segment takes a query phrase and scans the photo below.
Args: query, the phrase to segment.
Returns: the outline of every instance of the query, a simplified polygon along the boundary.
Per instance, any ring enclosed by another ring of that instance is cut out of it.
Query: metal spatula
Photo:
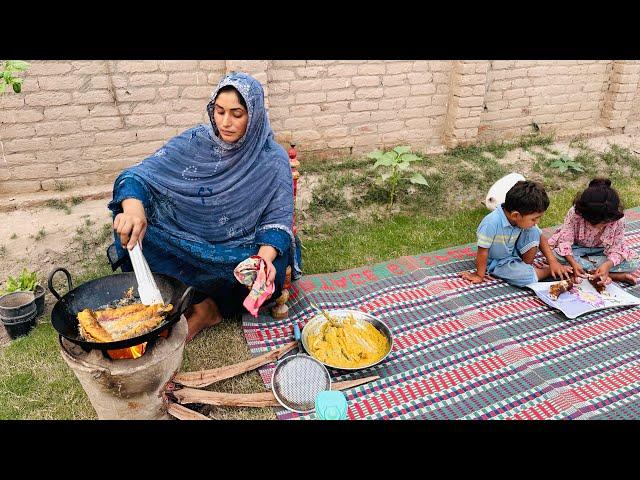
[[[155,280],[138,242],[129,252],[134,271],[138,285],[138,290],[142,304],[149,305],[160,303],[164,304],[162,296],[156,284]]]

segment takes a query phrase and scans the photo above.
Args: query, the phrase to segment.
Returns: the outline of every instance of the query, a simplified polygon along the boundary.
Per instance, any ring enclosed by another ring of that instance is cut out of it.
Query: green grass
[[[66,182],[57,180],[55,181],[54,182],[54,186],[55,190],[60,191],[65,191],[69,189],[70,188],[70,184]]]
[[[94,419],[96,415],[79,382],[60,355],[57,336],[48,318],[44,318],[27,336],[16,339],[8,346],[0,350],[0,419]]]
[[[337,271],[389,260],[404,255],[414,255],[475,241],[476,227],[488,211],[485,207],[461,210],[450,216],[437,218],[420,213],[413,215],[396,215],[386,220],[377,218],[370,222],[359,222],[353,219],[346,219],[334,224],[310,230],[300,237],[306,248],[303,252],[304,272],[308,274]],[[580,189],[571,188],[550,194],[551,205],[542,218],[540,227],[556,226],[562,222],[576,195]],[[626,208],[640,206],[640,190],[632,180],[625,180],[614,184]]]
[[[71,209],[70,208],[66,203],[59,199],[50,199],[52,200],[48,200],[45,204],[46,207],[54,209],[58,209],[64,211],[67,215],[71,213]]]
[[[6,245],[2,244],[4,245],[0,245],[0,258],[6,257],[7,251]]]

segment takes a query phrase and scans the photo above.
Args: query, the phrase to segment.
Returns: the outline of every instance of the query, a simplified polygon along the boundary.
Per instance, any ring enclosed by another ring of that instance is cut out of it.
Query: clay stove
[[[165,386],[179,370],[181,366],[187,331],[187,321],[184,316],[171,328],[167,337],[158,337],[153,345],[148,346],[144,354],[136,359],[110,359],[99,350],[84,351],[81,347],[60,336],[61,354],[81,383],[99,419],[132,419],[141,420],[170,419],[164,395]]]

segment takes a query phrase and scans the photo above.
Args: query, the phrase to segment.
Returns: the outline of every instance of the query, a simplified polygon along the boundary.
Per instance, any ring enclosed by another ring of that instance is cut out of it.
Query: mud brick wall
[[[173,136],[198,123],[208,122],[204,108],[217,81],[228,71],[246,71],[262,81],[275,138],[284,146],[296,142],[301,153],[318,156],[359,155],[377,148],[409,143],[416,151],[435,152],[461,145],[513,138],[531,131],[534,122],[543,133],[554,132],[560,139],[580,134],[587,136],[640,130],[640,61],[585,60],[575,61],[462,60],[442,61],[418,60],[320,60],[58,61],[27,60],[32,64],[26,73],[22,92],[0,94],[0,195],[51,190],[65,186],[109,184],[121,170],[151,154]]]

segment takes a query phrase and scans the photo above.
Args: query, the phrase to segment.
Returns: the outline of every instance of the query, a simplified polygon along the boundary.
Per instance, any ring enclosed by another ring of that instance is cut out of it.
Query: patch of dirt
[[[48,291],[46,284],[49,273],[55,266],[62,266],[70,270],[72,274],[90,257],[94,255],[94,251],[83,253],[82,240],[95,241],[104,225],[111,223],[111,215],[107,207],[108,199],[104,199],[89,200],[71,207],[71,213],[67,215],[64,211],[46,207],[29,207],[8,212],[0,212],[0,247],[2,251],[0,258],[0,290],[3,290],[7,277],[19,275],[23,268],[37,272],[39,282],[47,291],[45,297],[48,310],[55,303],[55,299]],[[8,343],[9,338],[0,322],[0,345]],[[82,233],[78,233],[78,228],[83,229]]]

